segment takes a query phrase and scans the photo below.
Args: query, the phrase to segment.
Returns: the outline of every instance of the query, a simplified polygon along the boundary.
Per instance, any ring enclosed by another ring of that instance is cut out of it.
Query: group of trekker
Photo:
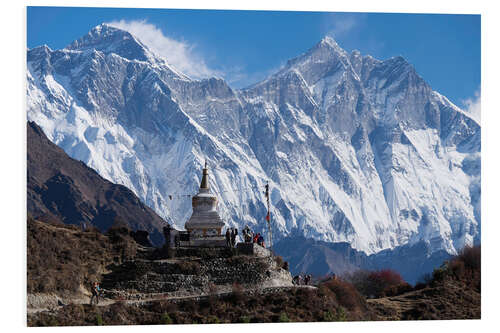
[[[292,280],[293,284],[298,285],[309,285],[309,284],[311,281],[312,276],[309,274],[305,275],[298,275],[294,276]]]
[[[261,246],[265,248],[265,246],[264,237],[260,234],[262,233],[255,233],[246,225],[243,231],[244,239],[245,242],[248,243],[256,243]]]
[[[256,243],[264,248],[265,246],[264,238],[259,231],[259,233],[254,233],[247,225],[243,230],[243,238],[245,243]],[[228,228],[225,235],[226,241],[226,245],[229,247],[235,247],[236,243],[236,237],[238,234],[238,229],[236,228]]]

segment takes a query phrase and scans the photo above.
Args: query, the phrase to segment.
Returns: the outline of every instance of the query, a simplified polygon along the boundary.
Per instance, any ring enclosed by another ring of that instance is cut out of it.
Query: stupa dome
[[[205,163],[199,191],[192,199],[192,206],[193,212],[191,217],[185,224],[185,229],[190,232],[192,236],[203,236],[220,235],[222,228],[225,224],[220,217],[217,211],[217,205],[218,201],[217,196],[210,191],[207,163]]]

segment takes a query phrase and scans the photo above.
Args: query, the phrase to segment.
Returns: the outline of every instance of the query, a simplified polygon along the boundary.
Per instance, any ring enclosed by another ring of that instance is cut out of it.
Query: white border
[[[26,6],[77,6],[100,7],[162,8],[237,9],[327,11],[431,13],[459,13],[482,14],[482,121],[483,131],[482,144],[483,148],[482,205],[483,281],[482,297],[483,301],[483,319],[479,321],[395,322],[386,323],[374,322],[352,323],[228,325],[213,325],[147,326],[90,328],[116,332],[121,331],[145,330],[153,332],[169,330],[179,332],[192,331],[217,332],[266,330],[281,330],[302,331],[307,328],[323,331],[341,330],[359,332],[374,332],[403,331],[407,332],[451,330],[455,331],[489,330],[495,323],[500,300],[497,286],[500,282],[497,253],[500,221],[496,208],[497,204],[499,156],[500,128],[498,83],[500,57],[498,36],[500,31],[498,9],[493,1],[459,1],[445,0],[394,1],[386,0],[368,1],[322,1],[318,0],[298,1],[260,1],[242,2],[213,0],[209,1],[154,1],[148,0],[96,1],[39,1],[31,0],[7,5],[2,8],[0,21],[2,37],[1,62],[3,66],[0,91],[2,96],[0,142],[2,146],[1,174],[3,180],[0,200],[1,204],[2,232],[1,248],[2,264],[1,284],[3,296],[1,304],[2,328],[25,328],[26,288],[26,230],[25,225],[26,187],[26,138],[25,94]],[[71,330],[84,330],[88,328],[67,328]]]

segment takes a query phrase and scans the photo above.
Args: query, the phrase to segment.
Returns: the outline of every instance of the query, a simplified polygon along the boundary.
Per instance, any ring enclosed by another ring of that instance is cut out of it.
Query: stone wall
[[[261,246],[256,243],[241,243],[241,242],[237,244],[237,249],[239,254],[250,255],[263,258],[263,257],[267,257],[271,256],[271,252],[267,249]]]
[[[221,290],[230,290],[235,283],[246,288],[257,288],[279,286],[292,286],[292,278],[290,273],[277,266],[275,259],[271,256],[269,251],[259,246],[248,246],[252,243],[237,249],[225,248],[214,249],[186,248],[177,249],[177,258],[154,260],[138,260],[127,262],[111,268],[112,272],[104,276],[101,287],[115,294],[123,294],[123,290],[128,294],[156,294],[191,295],[212,293],[214,289]],[[244,251],[250,251],[256,255],[240,255]],[[178,257],[182,254],[191,256]]]

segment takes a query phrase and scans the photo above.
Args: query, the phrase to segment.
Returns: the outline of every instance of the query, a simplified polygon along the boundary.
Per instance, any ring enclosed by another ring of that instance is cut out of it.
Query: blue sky
[[[59,49],[88,32],[92,27],[104,22],[110,22],[133,33],[164,56],[177,68],[195,78],[215,75],[223,77],[235,88],[245,87],[262,79],[274,72],[288,60],[305,52],[327,35],[333,36],[340,46],[349,51],[357,49],[363,54],[369,54],[381,60],[400,55],[414,65],[417,71],[430,85],[460,107],[473,109],[480,107],[481,57],[481,20],[479,15],[409,14],[255,11],[193,10],[56,7],[27,7],[27,48],[46,44],[53,49]]]

